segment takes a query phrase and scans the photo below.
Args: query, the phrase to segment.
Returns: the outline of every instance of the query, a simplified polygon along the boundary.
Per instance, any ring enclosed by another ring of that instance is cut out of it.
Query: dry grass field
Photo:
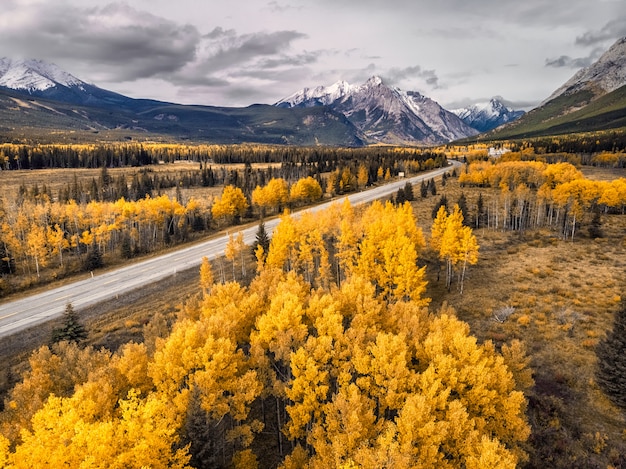
[[[524,343],[531,360],[535,385],[528,394],[528,416],[533,432],[528,445],[529,461],[525,467],[626,467],[626,416],[608,400],[595,381],[596,363],[595,347],[611,327],[614,315],[626,290],[626,216],[609,215],[602,218],[604,238],[592,239],[583,224],[574,241],[565,241],[549,230],[531,231],[522,234],[481,229],[475,231],[480,245],[479,263],[469,269],[462,296],[454,283],[450,292],[446,291],[444,276],[437,282],[436,260],[429,252],[424,255],[429,281],[428,294],[432,299],[431,310],[435,311],[444,302],[454,307],[459,318],[467,322],[479,341],[491,340],[498,346],[519,339]],[[143,339],[144,328],[157,313],[171,321],[182,303],[193,300],[198,293],[198,272],[190,271],[119,300],[80,313],[90,333],[89,344],[114,350],[126,341]],[[3,363],[12,363],[0,374],[0,392],[5,391],[25,367],[29,350],[46,342],[53,325],[49,324],[23,339],[4,341],[0,347]],[[463,191],[471,213],[480,192],[485,199],[496,193],[490,189],[460,188],[456,179],[449,179],[445,187],[437,180],[438,195],[414,201],[413,206],[425,236],[429,236],[432,208],[442,193],[453,204]],[[599,179],[616,177],[611,171],[593,169],[588,176]],[[495,318],[507,306],[513,313],[501,322]]]
[[[430,280],[428,294],[432,299],[433,311],[445,301],[456,309],[458,317],[470,324],[472,333],[481,341],[491,340],[498,346],[518,338],[524,343],[531,360],[535,386],[528,395],[529,403],[528,416],[533,429],[529,467],[624,467],[626,450],[626,415],[611,403],[597,385],[595,375],[597,364],[595,349],[598,343],[612,327],[613,317],[626,290],[626,216],[604,215],[602,226],[604,238],[590,239],[584,225],[574,241],[565,241],[549,230],[531,231],[524,234],[480,229],[475,231],[480,245],[479,264],[470,268],[462,296],[454,287],[447,293],[444,279],[437,283],[434,259],[427,257]],[[439,187],[438,196],[415,202],[414,207],[426,235],[429,231],[432,207],[443,193],[452,204],[459,198],[461,190],[455,180],[449,179],[445,187]],[[481,191],[486,199],[493,189],[465,188],[461,189],[465,195],[471,212]],[[615,177],[612,171],[594,169],[592,177],[600,179]],[[515,311],[503,323],[494,318],[507,306]]]
[[[0,197],[10,201],[17,193],[19,188],[23,183],[28,189],[37,185],[41,190],[45,184],[51,191],[54,198],[56,197],[60,189],[72,184],[75,180],[87,187],[93,179],[98,180],[102,172],[102,169],[78,169],[68,168],[63,170],[55,169],[0,171]],[[111,177],[116,179],[123,175],[129,184],[135,174],[145,171],[157,173],[162,177],[173,177],[190,172],[198,172],[200,163],[189,161],[181,161],[169,164],[151,165],[139,167],[112,168],[107,170]],[[217,196],[221,193],[222,187],[194,187],[187,189],[183,189],[182,193],[185,198],[194,197],[198,199]],[[210,165],[214,170],[225,168],[232,170],[243,169],[244,164],[233,164],[231,165]],[[264,169],[270,166],[279,166],[279,164],[259,164],[253,163],[252,168]],[[162,193],[171,197],[175,196],[175,189],[165,189]]]

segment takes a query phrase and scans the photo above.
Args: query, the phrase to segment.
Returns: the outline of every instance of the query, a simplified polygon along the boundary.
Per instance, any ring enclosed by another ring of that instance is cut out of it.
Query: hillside
[[[585,90],[569,95],[562,95],[540,107],[529,112],[518,121],[481,136],[480,140],[498,140],[535,137],[624,128],[626,127],[626,85],[595,100],[591,91]]]
[[[481,136],[482,140],[500,140],[510,138],[523,138],[625,128],[626,122],[626,37],[618,41],[590,66],[582,69],[557,90],[538,107],[513,123]]]
[[[119,107],[113,112],[109,106],[88,106],[36,97],[15,91],[0,89],[0,137],[6,140],[34,138],[46,141],[76,140],[80,141],[101,140],[143,139],[198,140],[219,143],[234,143],[251,142],[272,144],[361,146],[362,142],[355,127],[342,115],[325,108],[298,109],[290,110],[267,105],[255,105],[244,108],[228,108],[180,105],[142,100],[137,100]]]

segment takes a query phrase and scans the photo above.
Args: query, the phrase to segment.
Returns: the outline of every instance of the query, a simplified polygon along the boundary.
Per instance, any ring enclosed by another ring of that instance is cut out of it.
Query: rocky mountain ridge
[[[320,86],[301,90],[277,102],[274,106],[291,108],[300,107],[327,106],[331,109],[344,115],[362,132],[366,141],[370,143],[401,144],[439,144],[475,135],[479,132],[470,127],[454,114],[446,110],[433,100],[415,91],[406,92],[396,87],[387,86],[381,77],[373,76],[361,85],[353,85],[343,81],[339,81],[329,86]]]

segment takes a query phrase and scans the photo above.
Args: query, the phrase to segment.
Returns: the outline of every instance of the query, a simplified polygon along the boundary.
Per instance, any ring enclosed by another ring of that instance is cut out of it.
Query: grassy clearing
[[[497,346],[518,339],[524,342],[531,359],[536,384],[529,396],[529,419],[533,427],[530,467],[619,467],[626,450],[626,415],[612,404],[596,384],[595,375],[597,364],[595,347],[612,326],[613,316],[626,289],[626,216],[603,216],[604,239],[587,238],[585,226],[573,242],[560,239],[557,234],[547,230],[529,232],[523,235],[479,229],[475,231],[481,248],[479,264],[470,268],[462,296],[454,287],[446,292],[444,278],[437,282],[435,260],[427,255],[429,282],[428,296],[432,296],[434,309],[445,301],[456,309],[459,318],[469,323],[473,334],[481,341],[492,340]],[[430,212],[439,196],[414,204],[426,234],[430,221]],[[491,189],[462,188],[471,210],[481,190],[485,199],[493,193]],[[445,188],[439,189],[453,203],[462,193],[455,180],[449,180]],[[514,312],[502,323],[493,316],[506,307],[514,308]],[[597,176],[608,177],[597,170]]]
[[[56,169],[24,170],[0,171],[0,187],[3,191],[0,195],[7,201],[11,201],[18,192],[19,187],[23,184],[30,189],[36,185],[41,189],[45,184],[52,192],[52,196],[56,197],[60,189],[72,184],[76,181],[88,187],[93,178],[97,181],[102,173],[102,169],[80,169],[68,168],[62,170]],[[123,175],[129,185],[134,175],[144,171],[154,172],[163,177],[176,178],[182,174],[199,171],[199,163],[190,161],[179,161],[171,164],[151,165],[136,167],[112,168],[107,170],[109,175],[115,179]],[[222,187],[194,187],[182,190],[182,195],[187,198],[191,197],[200,198],[220,195]],[[229,170],[240,170],[244,169],[244,164],[234,164],[230,165],[210,165],[214,170],[225,168]],[[276,163],[251,164],[254,169],[263,169],[280,165]],[[163,190],[163,194],[173,197],[177,191],[173,188]]]

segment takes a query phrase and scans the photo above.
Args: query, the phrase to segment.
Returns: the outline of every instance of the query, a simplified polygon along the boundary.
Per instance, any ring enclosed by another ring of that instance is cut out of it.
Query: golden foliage
[[[522,346],[514,343],[500,356],[490,342],[480,345],[469,333],[469,326],[455,318],[449,307],[430,315],[425,306],[423,269],[416,268],[418,256],[425,244],[409,204],[397,207],[377,203],[360,212],[345,204],[319,216],[307,215],[297,219],[285,215],[274,236],[266,261],[248,288],[235,282],[215,285],[206,258],[201,268],[202,300],[187,305],[167,337],[156,338],[150,347],[130,343],[115,353],[61,345],[55,351],[45,348],[33,355],[30,372],[13,392],[1,418],[0,459],[8,467],[92,467],[189,467],[190,449],[210,435],[228,466],[256,468],[259,463],[253,449],[260,431],[271,424],[280,449],[285,438],[295,443],[295,450],[283,460],[282,467],[395,467],[514,467],[523,454],[520,446],[530,433],[524,418],[525,401],[522,391],[527,363]],[[330,266],[340,264],[345,272],[341,282],[330,282]],[[193,417],[199,417],[203,427],[189,425]],[[264,409],[271,405],[276,414],[265,415]],[[517,385],[514,374],[523,380]],[[349,246],[354,239],[358,249]]]

